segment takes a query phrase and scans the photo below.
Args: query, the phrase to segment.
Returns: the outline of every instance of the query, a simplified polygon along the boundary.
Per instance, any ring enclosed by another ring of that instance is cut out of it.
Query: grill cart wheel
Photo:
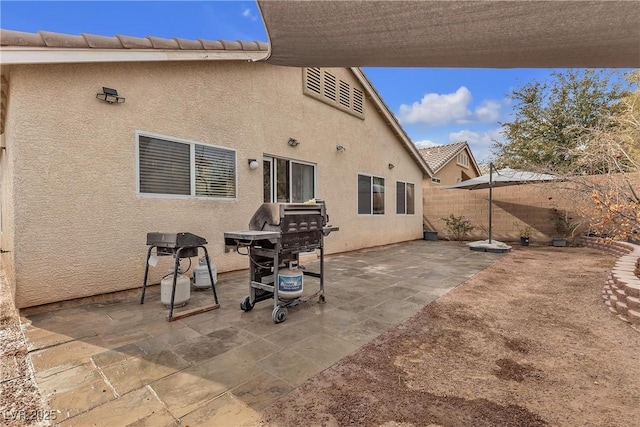
[[[276,306],[273,311],[272,316],[274,323],[280,323],[285,321],[287,316],[287,311],[286,307]]]
[[[325,297],[324,295],[320,295],[319,298],[319,303],[324,304],[326,302]]]
[[[240,308],[244,311],[247,312],[252,310],[254,306],[254,304],[251,304],[250,300],[250,296],[246,296],[241,302],[240,304]]]

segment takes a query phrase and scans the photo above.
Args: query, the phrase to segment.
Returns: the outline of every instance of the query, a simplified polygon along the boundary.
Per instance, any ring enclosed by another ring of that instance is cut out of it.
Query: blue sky
[[[551,73],[549,69],[458,69],[436,68],[364,68],[365,72],[389,107],[418,147],[468,140],[477,161],[485,161],[490,157],[491,140],[501,140],[499,122],[510,121],[511,103],[508,97],[511,90],[534,79],[542,81]],[[15,1],[2,0],[0,4],[0,22],[3,29],[31,32],[42,30],[72,34],[89,33],[108,36],[119,34],[142,37],[149,35],[169,38],[247,40],[267,41],[266,32],[255,1],[31,1],[27,0]]]

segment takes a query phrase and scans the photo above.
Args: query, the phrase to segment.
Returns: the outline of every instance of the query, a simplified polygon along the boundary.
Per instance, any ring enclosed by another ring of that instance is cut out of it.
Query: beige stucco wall
[[[248,221],[262,201],[262,166],[254,172],[247,167],[248,158],[261,159],[264,154],[317,163],[317,195],[325,200],[332,224],[341,228],[326,239],[326,252],[331,253],[421,238],[422,196],[417,190],[416,215],[404,216],[395,215],[395,180],[413,182],[419,190],[423,173],[367,98],[365,102],[365,121],[302,94],[302,69],[269,66],[263,63],[229,62],[188,62],[36,65],[14,67],[9,74],[10,96],[7,137],[8,153],[15,163],[9,177],[15,212],[15,230],[13,260],[18,308],[142,286],[148,231],[178,232],[188,231],[207,238],[210,255],[220,271],[248,268],[247,258],[235,253],[224,253],[223,231],[246,229]],[[231,201],[136,196],[135,131],[141,131],[237,149],[238,199]],[[357,216],[357,172],[386,177],[386,212],[385,216]],[[116,88],[126,103],[111,106],[94,98],[102,86]],[[152,272],[151,281],[157,282],[171,261],[165,256]],[[349,70],[333,70],[342,78],[358,84]],[[295,148],[286,144],[290,136],[301,141]],[[337,143],[348,148],[342,154],[336,150]]]

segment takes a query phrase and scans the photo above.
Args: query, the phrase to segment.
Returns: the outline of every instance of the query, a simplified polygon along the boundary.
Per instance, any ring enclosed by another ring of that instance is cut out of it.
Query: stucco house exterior
[[[448,185],[452,184],[476,177],[481,175],[479,167],[475,159],[467,142],[460,142],[420,149],[419,152],[431,170],[433,175],[431,180],[425,180],[426,185]]]
[[[325,253],[334,253],[422,238],[422,182],[433,177],[428,166],[360,68],[302,68],[273,66],[262,62],[268,51],[265,43],[56,34],[47,32],[29,33],[1,30],[2,147],[0,151],[2,264],[19,308],[141,287],[146,257],[146,232],[190,232],[207,239],[209,254],[220,272],[247,268],[247,257],[224,251],[224,231],[246,229],[251,216],[263,202],[303,202],[314,197],[325,200],[331,223],[341,228],[326,239]],[[152,269],[151,283],[157,283],[172,261],[163,256],[158,267]],[[113,88],[122,102],[114,101]]]

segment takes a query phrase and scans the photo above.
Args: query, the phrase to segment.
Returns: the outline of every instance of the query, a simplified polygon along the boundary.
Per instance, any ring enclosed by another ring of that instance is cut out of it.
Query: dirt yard
[[[530,247],[517,250],[426,307],[421,312],[320,374],[265,410],[262,424],[273,426],[311,425],[416,426],[630,426],[640,421],[640,332],[608,312],[601,297],[602,287],[615,260],[612,256],[581,248]]]

